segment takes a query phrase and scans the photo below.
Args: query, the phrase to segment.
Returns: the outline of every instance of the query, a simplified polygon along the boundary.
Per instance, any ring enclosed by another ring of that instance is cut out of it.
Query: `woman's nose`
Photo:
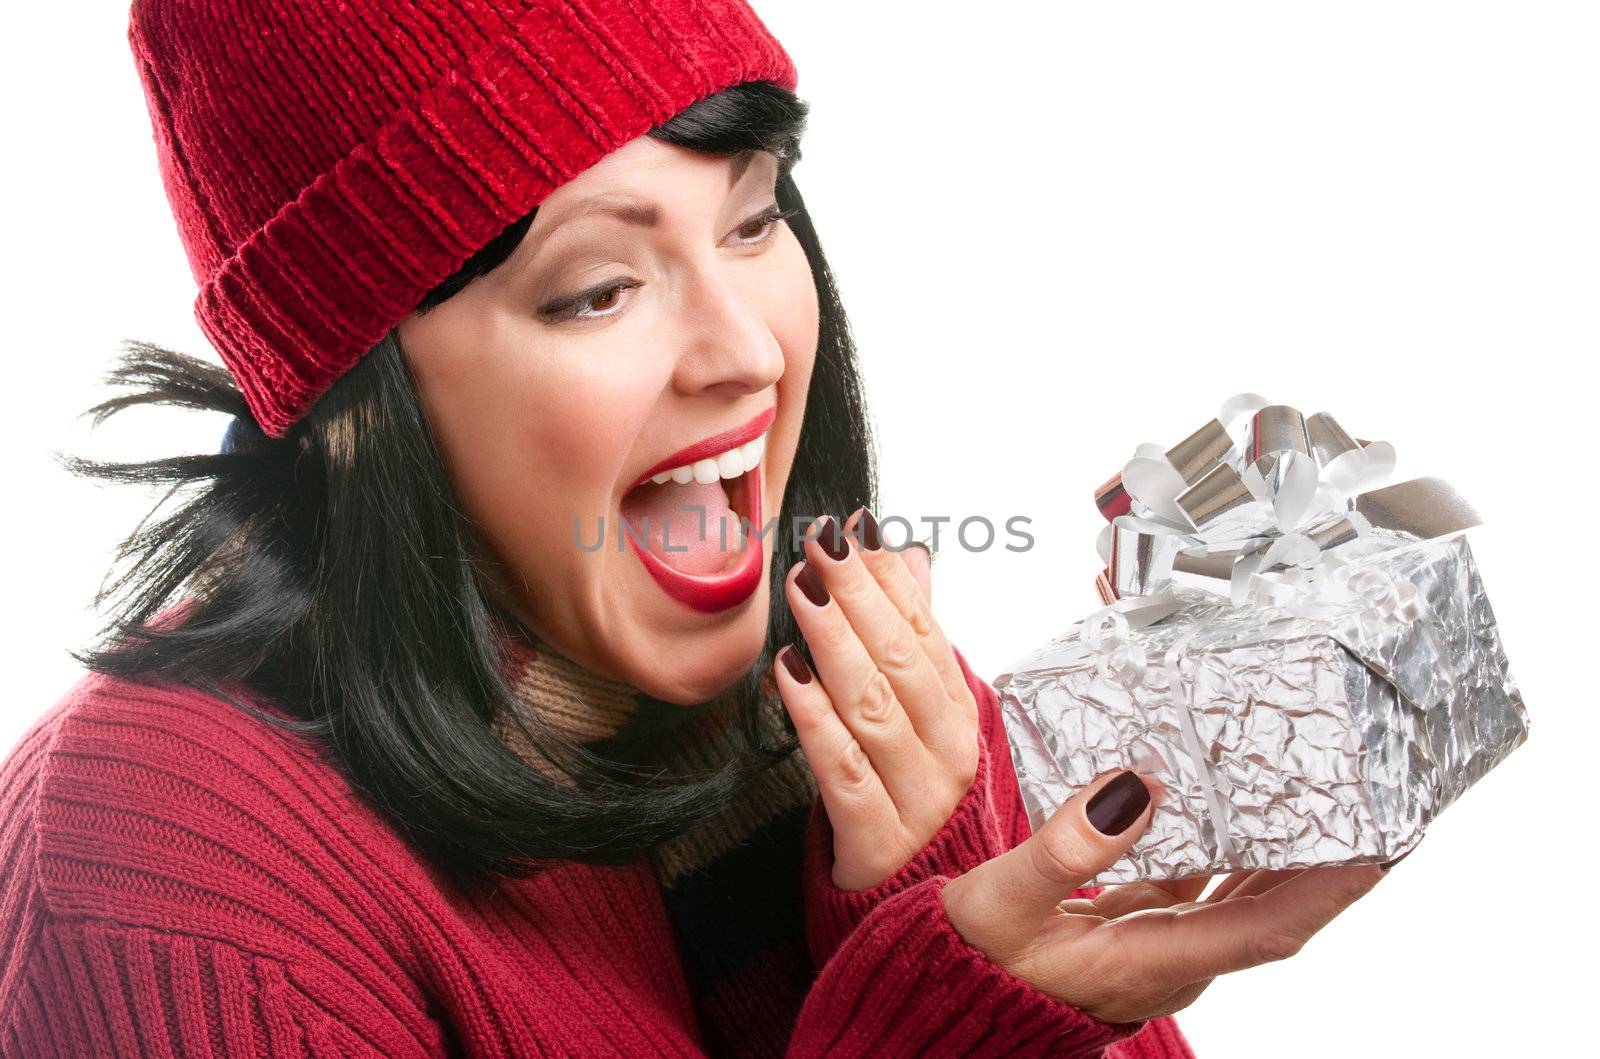
[[[774,385],[784,372],[784,354],[773,329],[759,305],[740,285],[739,278],[705,272],[690,279],[684,304],[686,338],[675,376],[675,386],[685,394],[729,394],[755,393]]]

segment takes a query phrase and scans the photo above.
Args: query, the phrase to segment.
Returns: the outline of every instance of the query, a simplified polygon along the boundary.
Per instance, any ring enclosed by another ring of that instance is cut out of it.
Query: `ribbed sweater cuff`
[[[964,941],[947,918],[940,895],[949,878],[937,874],[884,901],[845,941],[825,967],[807,997],[791,1041],[789,1056],[885,1056],[902,1055],[995,1057],[1053,1056],[1074,1059],[1099,1056],[1107,1046],[1139,1031],[1145,1023],[1103,1023],[1011,974]]]
[[[885,900],[934,875],[956,876],[1009,849],[1001,830],[993,800],[991,752],[987,739],[979,738],[979,760],[974,780],[942,828],[891,877],[868,889],[851,892],[833,883],[834,833],[820,796],[814,798],[805,838],[803,887],[807,940],[814,968],[821,969],[848,934]]]

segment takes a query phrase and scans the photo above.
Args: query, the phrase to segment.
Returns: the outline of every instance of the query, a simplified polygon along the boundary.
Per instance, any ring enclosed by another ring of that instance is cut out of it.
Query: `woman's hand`
[[[1206,876],[1166,883],[1141,882],[1108,888],[1093,900],[1064,898],[1120,858],[1150,821],[1152,783],[1127,770],[1102,776],[1062,806],[1027,841],[947,882],[941,894],[948,919],[969,944],[1021,979],[1103,1021],[1122,1024],[1173,1013],[1191,1003],[1217,975],[1290,957],[1317,931],[1376,884],[1385,873],[1374,865],[1282,871],[1243,871],[1228,876],[1208,898],[1197,900],[1207,881]]]
[[[842,533],[832,516],[824,516],[809,527],[805,559],[790,570],[786,595],[815,662],[815,675],[793,645],[780,652],[775,666],[777,683],[818,786],[834,835],[833,882],[844,890],[865,890],[891,877],[940,831],[974,780],[978,764],[978,705],[944,634],[931,615],[927,593],[901,552],[882,548],[877,523],[863,507],[851,517]]]

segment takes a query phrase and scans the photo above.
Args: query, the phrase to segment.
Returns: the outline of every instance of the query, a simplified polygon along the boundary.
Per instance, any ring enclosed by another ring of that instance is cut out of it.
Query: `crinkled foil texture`
[[[1431,611],[1426,628],[1377,621],[1354,605],[1316,617],[1230,605],[1198,592],[1182,592],[1186,606],[1162,622],[1131,634],[1151,660],[1143,684],[1128,691],[1101,677],[1095,655],[1079,641],[1080,625],[1019,661],[995,681],[1023,798],[1035,831],[1060,805],[1104,771],[1126,766],[1157,778],[1165,789],[1149,827],[1124,858],[1093,881],[1098,885],[1254,868],[1280,869],[1388,860],[1411,849],[1429,821],[1527,738],[1527,721],[1468,542],[1460,536],[1418,543],[1390,538],[1363,542],[1363,562],[1418,584]],[[1165,661],[1168,649],[1185,636],[1175,695]],[[1199,760],[1185,748],[1181,710],[1193,717]],[[1208,786],[1221,813],[1216,820],[1208,803]]]

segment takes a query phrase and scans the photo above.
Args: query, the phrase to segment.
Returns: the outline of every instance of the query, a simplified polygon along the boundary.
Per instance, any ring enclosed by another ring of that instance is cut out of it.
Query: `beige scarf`
[[[731,726],[735,706],[730,693],[698,707],[674,706],[649,697],[632,686],[593,673],[541,642],[533,643],[521,638],[506,638],[502,653],[518,693],[517,708],[533,711],[578,743],[590,744],[625,733],[649,737],[650,763],[667,769],[670,776],[712,771],[731,756],[740,734]],[[700,868],[739,845],[770,820],[797,807],[810,805],[817,794],[816,779],[799,750],[763,773],[749,797],[694,830],[658,846],[650,856],[661,886],[670,887],[686,873]],[[566,779],[526,742],[521,730],[501,713],[493,727],[499,737],[530,764],[554,779]],[[764,683],[766,709],[780,711],[784,708],[769,674]]]

